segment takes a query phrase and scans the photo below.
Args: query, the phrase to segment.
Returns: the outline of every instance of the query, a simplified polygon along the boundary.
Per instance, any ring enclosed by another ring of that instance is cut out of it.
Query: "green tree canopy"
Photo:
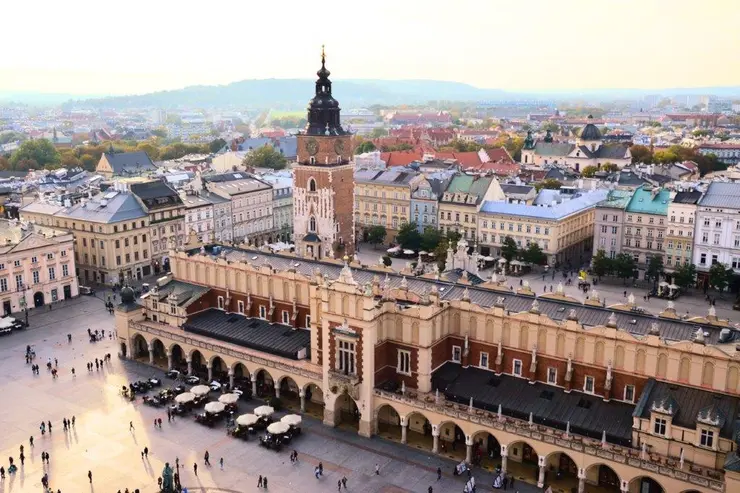
[[[663,257],[660,255],[651,255],[648,261],[648,265],[646,273],[648,277],[648,279],[652,279],[655,286],[664,272],[664,268]]]
[[[725,290],[732,280],[734,273],[732,269],[727,267],[723,264],[718,262],[711,266],[709,272],[709,284],[721,293]]]
[[[637,268],[636,262],[633,256],[627,253],[619,253],[614,260],[614,273],[620,278],[624,280],[634,277],[635,272]]]
[[[374,128],[371,133],[370,136],[372,138],[377,138],[381,137],[386,136],[388,135],[388,131],[386,129],[382,128]]]
[[[597,251],[597,253],[592,259],[592,269],[595,275],[599,278],[606,275],[610,274],[613,270],[613,260],[606,255],[605,251],[602,249]]]
[[[639,145],[632,145],[630,149],[633,164],[640,163],[650,164],[653,160],[653,154],[651,150],[647,146]]]
[[[685,289],[691,287],[695,284],[696,276],[696,268],[694,264],[690,263],[684,263],[676,268],[673,274],[674,283],[679,286]]]
[[[536,189],[550,189],[557,190],[561,188],[563,184],[559,180],[552,178],[548,178],[537,184]]]
[[[514,239],[510,236],[506,236],[503,242],[501,249],[501,255],[509,262],[516,257],[519,251],[518,245]]]
[[[536,242],[531,242],[527,247],[522,249],[520,253],[523,260],[530,263],[538,265],[542,265],[546,263],[547,257],[540,247]]]
[[[224,147],[227,143],[224,139],[220,138],[217,138],[210,142],[208,146],[211,153],[215,153],[217,152]]]
[[[163,139],[167,138],[168,133],[165,127],[160,127],[151,131],[151,134],[156,137],[162,138]]]
[[[376,147],[374,143],[370,141],[364,141],[359,145],[358,145],[355,151],[356,154],[360,154],[368,152],[376,151]]]
[[[421,249],[428,252],[434,252],[442,240],[443,238],[439,230],[435,228],[427,227],[421,235]]]
[[[42,167],[58,165],[61,159],[60,154],[49,140],[45,139],[24,141],[19,148],[11,154],[10,163],[15,168],[20,168],[22,163],[26,163],[26,169],[33,167],[30,163],[35,163],[37,167],[44,168]]]
[[[593,177],[598,170],[599,169],[595,166],[588,166],[584,167],[581,173],[583,177],[585,177],[589,178]]]
[[[255,149],[251,150],[243,160],[243,165],[249,168],[267,168],[277,170],[284,169],[287,165],[287,161],[284,155],[282,154],[270,145],[266,145]]]
[[[413,222],[402,224],[396,237],[397,242],[405,249],[419,250],[420,248],[422,238],[417,229],[417,224]]]
[[[384,242],[387,235],[387,231],[385,227],[380,225],[375,225],[370,227],[367,231],[367,241],[374,246],[381,244]]]
[[[607,162],[601,166],[602,171],[613,172],[618,171],[618,167],[615,163]]]

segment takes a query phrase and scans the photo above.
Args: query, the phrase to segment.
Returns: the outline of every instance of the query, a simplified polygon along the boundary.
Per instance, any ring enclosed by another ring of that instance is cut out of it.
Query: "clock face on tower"
[[[312,138],[307,141],[306,145],[306,149],[307,151],[310,155],[314,156],[318,153],[319,147],[317,140],[314,138]]]
[[[334,143],[334,149],[337,154],[342,155],[344,152],[345,148],[345,144],[343,140],[339,139],[336,139]]]

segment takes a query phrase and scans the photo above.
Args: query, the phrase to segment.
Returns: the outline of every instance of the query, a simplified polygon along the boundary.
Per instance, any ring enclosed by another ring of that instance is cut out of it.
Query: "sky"
[[[641,89],[740,85],[740,0],[366,0],[294,0],[264,1],[128,0],[116,3],[89,0],[8,1],[2,8],[4,49],[0,61],[0,93],[36,92],[85,95],[136,94],[201,84],[212,85],[247,79],[288,78],[315,78],[322,44],[326,44],[327,64],[335,79],[431,79],[463,82],[479,87],[518,91],[623,88]]]

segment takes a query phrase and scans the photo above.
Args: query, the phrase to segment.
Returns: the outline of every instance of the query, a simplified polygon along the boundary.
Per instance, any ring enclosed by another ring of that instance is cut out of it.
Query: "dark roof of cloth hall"
[[[275,355],[292,359],[301,359],[310,357],[310,331],[303,329],[294,329],[289,326],[270,322],[256,318],[250,318],[239,314],[229,313],[216,309],[210,309],[192,317],[184,326],[185,331]],[[305,356],[299,355],[300,350],[305,350]]]
[[[526,379],[505,375],[495,375],[492,371],[471,367],[463,368],[458,363],[447,362],[433,373],[433,386],[443,392],[447,400],[467,405],[472,396],[475,408],[484,409],[496,414],[500,403],[503,415],[527,421],[531,412],[534,423],[566,431],[568,421],[572,433],[600,440],[605,430],[608,442],[629,446],[631,440],[634,405],[616,401],[605,402],[602,397],[574,391],[568,394],[560,388],[540,383],[530,384]]]
[[[653,323],[657,323],[661,338],[672,341],[692,341],[700,325],[696,323],[677,319],[662,318],[647,312],[615,310],[573,302],[538,298],[540,312],[555,321],[565,321],[571,308],[575,311],[578,322],[586,327],[605,326],[611,314],[614,313],[618,327],[636,336],[644,336],[648,334]],[[534,297],[530,295],[522,295],[509,291],[495,290],[479,285],[467,285],[446,281],[407,276],[396,273],[388,273],[391,289],[400,288],[405,276],[409,292],[420,293],[430,290],[432,286],[436,286],[442,300],[461,300],[467,286],[471,302],[485,308],[492,307],[499,297],[503,298],[504,309],[513,313],[525,312],[531,308]],[[269,265],[274,269],[280,271],[292,269],[304,276],[311,278],[317,268],[329,279],[337,279],[343,266],[332,263],[254,250],[219,245],[229,262],[248,262],[254,265]],[[370,283],[376,275],[383,281],[387,274],[362,268],[352,268],[353,278],[360,284]],[[718,344],[721,327],[704,324],[706,344]],[[206,253],[216,258],[212,245],[206,247]],[[189,255],[199,255],[200,249],[196,248],[187,251]],[[736,342],[733,338],[726,342]]]

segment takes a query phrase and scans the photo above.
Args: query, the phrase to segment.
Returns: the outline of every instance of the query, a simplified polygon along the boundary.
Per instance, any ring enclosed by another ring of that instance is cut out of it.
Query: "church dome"
[[[124,304],[135,303],[135,294],[133,289],[129,286],[124,286],[126,287],[122,288],[120,293],[121,301]]]
[[[602,135],[600,131],[591,121],[593,120],[593,116],[589,114],[588,119],[589,123],[580,131],[579,138],[582,140],[592,141],[593,140],[602,140]]]

